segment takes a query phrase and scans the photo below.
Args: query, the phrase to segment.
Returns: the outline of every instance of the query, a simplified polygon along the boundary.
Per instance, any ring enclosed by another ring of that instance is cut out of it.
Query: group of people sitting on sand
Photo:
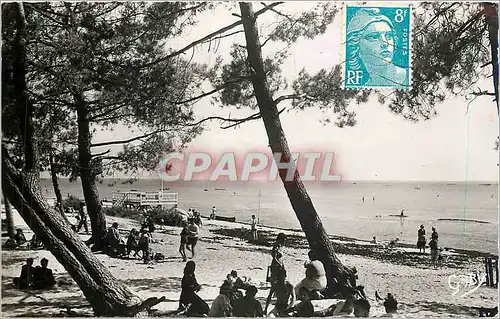
[[[256,298],[259,289],[251,283],[249,279],[239,277],[237,272],[233,270],[226,278],[220,287],[219,294],[210,306],[197,294],[202,286],[197,282],[195,274],[196,266],[195,261],[187,261],[181,286],[182,290],[176,315],[185,315],[191,317],[207,316],[212,317],[262,317],[266,316],[283,317],[312,317],[347,316],[353,313],[355,317],[368,317],[370,312],[370,304],[367,299],[362,286],[358,286],[347,296],[325,309],[315,310],[312,300],[324,299],[322,293],[327,287],[326,273],[323,265],[312,250],[309,253],[309,261],[304,264],[305,270],[305,278],[294,287],[287,279],[287,275],[283,261],[283,249],[286,238],[284,234],[280,233],[272,250],[272,261],[268,271],[268,280],[271,286],[264,308]],[[387,313],[397,313],[397,301],[390,292],[384,300],[376,293],[377,300],[382,300]],[[277,298],[273,310],[268,312],[273,297]],[[352,272],[356,273],[354,267]]]
[[[181,285],[182,290],[179,302],[179,307],[175,314],[180,315],[185,315],[189,317],[200,317],[204,316],[215,317],[229,317],[233,316],[240,317],[263,317],[264,313],[260,302],[254,298],[258,291],[257,287],[251,284],[249,279],[239,277],[236,271],[232,271],[227,276],[219,290],[219,294],[210,307],[197,293],[201,290],[201,285],[197,282],[195,274],[196,266],[195,261],[188,261],[184,269],[184,274]]]
[[[19,277],[15,277],[13,281],[15,287],[22,289],[49,289],[53,287],[56,282],[52,270],[49,268],[47,268],[48,264],[48,260],[46,258],[42,258],[40,262],[40,266],[33,267],[34,262],[34,258],[28,258],[25,265],[23,265],[21,269],[21,273]]]
[[[143,228],[139,231],[135,228],[131,229],[126,241],[123,240],[119,232],[118,223],[114,222],[111,227],[109,227],[102,241],[102,250],[110,256],[113,257],[129,257],[132,252],[134,252],[133,258],[137,257],[139,252],[142,252],[142,258],[145,264],[151,262],[154,256],[151,248],[152,236],[147,230]]]

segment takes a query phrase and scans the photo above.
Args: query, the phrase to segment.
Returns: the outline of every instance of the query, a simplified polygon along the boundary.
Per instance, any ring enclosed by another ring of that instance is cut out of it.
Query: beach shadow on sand
[[[70,308],[73,309],[77,308],[90,310],[90,306],[82,294],[80,288],[75,284],[60,286],[56,286],[55,288],[46,290],[21,290],[13,286],[13,277],[2,277],[2,312],[16,313],[17,310],[21,311],[17,316],[30,317],[49,317],[60,316],[60,312],[64,309]],[[72,281],[69,275],[58,275],[55,280]],[[87,316],[83,312],[81,316]]]
[[[430,311],[436,313],[440,313],[444,315],[457,315],[471,317],[477,317],[479,312],[471,307],[453,304],[449,304],[436,302],[424,301],[418,301],[413,305],[420,311]]]
[[[144,290],[154,292],[181,292],[181,277],[160,277],[158,278],[151,278],[129,279],[123,281],[126,285],[131,287],[138,291],[142,291]]]

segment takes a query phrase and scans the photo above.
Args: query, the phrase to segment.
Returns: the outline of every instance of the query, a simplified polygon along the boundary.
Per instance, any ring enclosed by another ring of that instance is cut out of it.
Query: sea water
[[[375,235],[379,241],[389,240],[397,237],[404,243],[416,243],[418,229],[421,224],[426,227],[428,240],[431,233],[431,227],[435,226],[439,234],[439,246],[475,250],[498,254],[498,184],[459,183],[389,182],[354,182],[344,181],[332,183],[306,183],[306,188],[327,232],[331,234],[369,240]],[[262,225],[299,229],[300,225],[281,182],[217,182],[193,181],[164,183],[164,187],[170,189],[163,191],[178,193],[179,207],[185,209],[194,208],[206,216],[214,205],[221,216],[235,216],[237,221],[250,222],[252,214],[256,215]],[[132,184],[124,184],[123,180],[105,180],[97,186],[102,199],[111,199],[113,191],[125,191],[133,189],[141,191],[160,191],[162,181],[151,179],[141,179]],[[65,179],[60,179],[60,186],[64,197],[69,194],[83,198],[80,181],[71,183]],[[42,180],[45,196],[53,196],[51,180]],[[455,221],[441,221],[437,219],[464,219],[481,221],[486,223]],[[403,219],[388,215],[399,215],[402,209],[407,217]]]

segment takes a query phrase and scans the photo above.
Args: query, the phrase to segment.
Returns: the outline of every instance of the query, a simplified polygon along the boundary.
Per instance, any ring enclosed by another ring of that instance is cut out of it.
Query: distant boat
[[[219,191],[228,190],[226,188],[215,188],[215,190]]]
[[[416,190],[420,189],[420,187],[418,184],[414,189],[418,189]]]
[[[203,190],[206,192],[209,190],[206,188]]]
[[[481,186],[491,186],[491,184],[490,183],[487,183],[483,184],[478,184]]]
[[[165,187],[162,189],[161,188],[158,190],[170,190],[170,187]]]
[[[216,214],[215,219],[218,220],[230,222],[234,222],[236,221],[236,217],[232,217],[218,216]]]

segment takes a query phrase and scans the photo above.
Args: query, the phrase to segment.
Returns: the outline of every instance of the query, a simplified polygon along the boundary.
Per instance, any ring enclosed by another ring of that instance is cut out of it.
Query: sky
[[[467,113],[467,99],[463,96],[448,99],[437,107],[438,116],[426,122],[412,123],[389,111],[387,106],[379,104],[375,97],[363,104],[350,106],[357,112],[357,125],[353,127],[338,128],[333,124],[324,125],[319,121],[325,116],[319,109],[285,112],[280,117],[291,151],[307,149],[323,152],[334,152],[336,156],[336,170],[347,180],[436,181],[498,181],[498,152],[493,149],[499,130],[498,117],[495,105],[490,96],[479,97],[470,104]],[[339,13],[324,35],[319,36],[313,40],[301,40],[290,48],[292,53],[283,66],[285,77],[291,82],[303,67],[311,74],[323,68],[330,68],[342,60],[341,28],[343,15]],[[204,150],[214,153],[227,151],[244,152],[248,150],[267,150],[268,141],[262,119],[245,123],[234,129],[220,129],[220,123],[213,121],[206,124],[204,133],[193,141],[188,149]],[[190,28],[183,38],[168,42],[171,47],[180,48],[208,34],[239,19],[230,14],[239,13],[237,7],[230,9],[222,7],[213,12],[201,15],[199,24]],[[231,43],[244,43],[243,34],[238,34],[210,46],[206,44],[186,53],[187,59],[193,55],[193,61],[213,64],[218,54],[227,59]],[[245,117],[257,111],[248,109],[224,108],[210,103],[210,97],[200,101],[195,107],[196,118],[201,119],[208,116]],[[126,128],[118,128],[113,131],[99,132],[95,138],[96,142],[112,139],[121,139],[134,136]],[[278,7],[280,11],[292,13],[314,6],[312,2],[289,2]],[[267,26],[276,21],[276,15],[269,13],[258,19],[259,27],[264,33]],[[279,44],[266,44],[262,54],[267,55],[284,46]],[[493,90],[491,78],[477,83],[481,90]],[[254,3],[255,12],[263,6],[259,3]],[[278,107],[290,106],[285,102]],[[146,175],[156,177],[155,173]]]

